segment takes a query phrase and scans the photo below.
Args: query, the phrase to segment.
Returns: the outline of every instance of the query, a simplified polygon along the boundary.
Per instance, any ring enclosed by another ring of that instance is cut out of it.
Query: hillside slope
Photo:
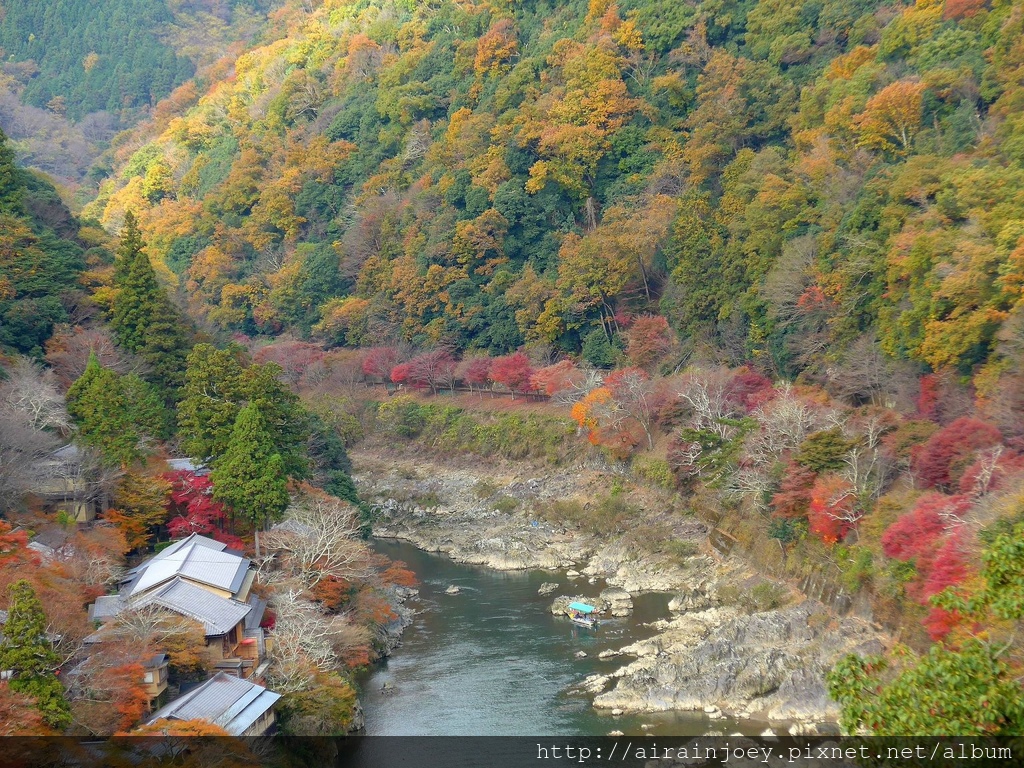
[[[503,352],[530,341],[573,353],[615,339],[624,315],[661,311],[681,335],[733,362],[751,361],[780,375],[823,375],[877,351],[923,368],[984,369],[986,386],[1017,370],[1010,348],[1018,328],[1024,175],[1019,135],[1022,5],[926,1],[901,9],[879,3],[815,3],[776,9],[773,3],[594,2],[438,5],[331,1],[311,12],[292,10],[288,37],[239,57],[234,72],[125,162],[91,209],[115,230],[126,208],[139,211],[152,256],[182,277],[197,312],[222,327],[269,335],[288,327],[335,342],[379,343],[400,338]]]
[[[23,162],[58,177],[79,182],[116,132],[132,126],[148,113],[151,107],[196,75],[202,77],[233,43],[250,42],[267,26],[266,12],[274,3],[270,0],[110,0],[99,4],[74,0],[52,2],[24,0],[0,4],[0,48],[4,60],[0,68],[0,125],[12,138]]]

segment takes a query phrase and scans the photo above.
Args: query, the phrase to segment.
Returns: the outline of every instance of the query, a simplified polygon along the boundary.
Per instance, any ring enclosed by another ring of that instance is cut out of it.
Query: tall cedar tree
[[[183,448],[189,455],[202,459],[217,457],[223,453],[239,410],[240,382],[242,367],[234,350],[220,350],[209,344],[202,343],[196,345],[188,357],[183,395],[178,407],[178,426]]]
[[[11,690],[33,697],[46,722],[51,728],[64,729],[71,724],[70,710],[61,684],[55,674],[59,659],[46,635],[47,620],[40,601],[30,583],[21,579],[9,588],[10,599],[7,618],[0,643],[0,669],[13,672],[9,685]]]
[[[184,450],[193,456],[204,459],[221,457],[227,450],[236,419],[244,403],[254,403],[259,407],[275,453],[280,454],[287,475],[304,478],[307,470],[305,451],[309,430],[309,421],[296,396],[281,384],[277,377],[281,369],[274,363],[244,366],[235,350],[219,350],[208,344],[197,344],[189,356],[182,396],[178,409],[178,424]]]
[[[133,410],[120,379],[115,372],[101,366],[96,355],[91,353],[85,372],[70,387],[67,394],[67,410],[77,425],[79,438],[83,443],[99,448],[106,464],[114,466],[131,464],[142,456],[138,446],[140,436],[133,418]]]
[[[287,478],[282,457],[277,453],[271,436],[259,407],[253,402],[240,410],[223,456],[216,460],[210,476],[214,486],[214,499],[224,503],[235,513],[244,516],[256,527],[265,527],[271,520],[279,518],[288,505]]]
[[[119,344],[126,349],[139,355],[149,365],[148,379],[158,387],[166,400],[173,402],[183,381],[189,338],[184,320],[158,283],[151,263],[142,249],[144,245],[133,214],[129,211],[125,217],[124,229],[115,265],[115,284],[118,290],[112,306],[111,323]]]

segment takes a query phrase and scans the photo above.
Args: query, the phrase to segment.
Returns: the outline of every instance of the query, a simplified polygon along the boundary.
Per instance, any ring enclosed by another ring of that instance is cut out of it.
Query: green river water
[[[580,593],[596,599],[604,583],[590,584],[584,579],[569,580],[561,573],[545,571],[505,572],[454,563],[446,557],[423,552],[406,543],[378,539],[374,549],[392,558],[404,561],[418,577],[420,594],[406,605],[419,612],[394,653],[360,679],[367,735],[563,735],[570,736],[603,735],[618,729],[628,735],[701,735],[713,730],[728,733],[740,724],[719,720],[712,723],[701,713],[658,713],[615,717],[594,709],[588,696],[567,694],[567,689],[594,673],[608,674],[633,658],[597,659],[599,651],[619,647],[654,634],[644,623],[668,617],[668,594],[635,595],[633,616],[605,619],[597,629],[577,628],[564,617],[552,616],[548,610],[553,596],[543,598],[536,593],[542,582],[558,581],[560,588],[554,595]],[[462,590],[457,596],[444,593],[453,583]],[[743,723],[745,732],[757,732],[750,723]],[[574,658],[579,650],[587,653],[587,658]]]

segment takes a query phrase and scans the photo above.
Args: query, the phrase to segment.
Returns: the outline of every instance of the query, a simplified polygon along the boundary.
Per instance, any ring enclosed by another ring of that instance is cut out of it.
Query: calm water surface
[[[596,598],[604,584],[589,584],[585,579],[567,580],[563,574],[545,571],[507,572],[457,564],[442,556],[425,553],[404,542],[378,541],[374,546],[381,553],[405,562],[420,580],[420,596],[407,604],[419,612],[394,654],[361,678],[367,735],[601,735],[617,729],[628,734],[642,734],[641,723],[654,725],[646,733],[658,735],[697,735],[733,726],[720,720],[711,725],[701,713],[663,713],[616,717],[593,710],[588,696],[568,695],[565,690],[594,673],[608,674],[633,658],[598,660],[597,653],[655,634],[641,624],[668,616],[668,594],[634,596],[634,615],[604,620],[596,630],[576,627],[563,617],[552,616],[548,610],[553,597],[540,597],[536,591],[544,581],[557,581],[561,588],[554,595],[578,592]],[[445,589],[453,583],[463,590],[459,595],[445,595]],[[573,656],[581,649],[589,655],[581,660]],[[392,692],[381,692],[385,681]]]

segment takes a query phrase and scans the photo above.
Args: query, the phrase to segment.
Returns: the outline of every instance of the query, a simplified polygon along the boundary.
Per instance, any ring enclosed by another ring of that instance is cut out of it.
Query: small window
[[[153,683],[154,681],[153,672],[144,672],[144,683]]]

